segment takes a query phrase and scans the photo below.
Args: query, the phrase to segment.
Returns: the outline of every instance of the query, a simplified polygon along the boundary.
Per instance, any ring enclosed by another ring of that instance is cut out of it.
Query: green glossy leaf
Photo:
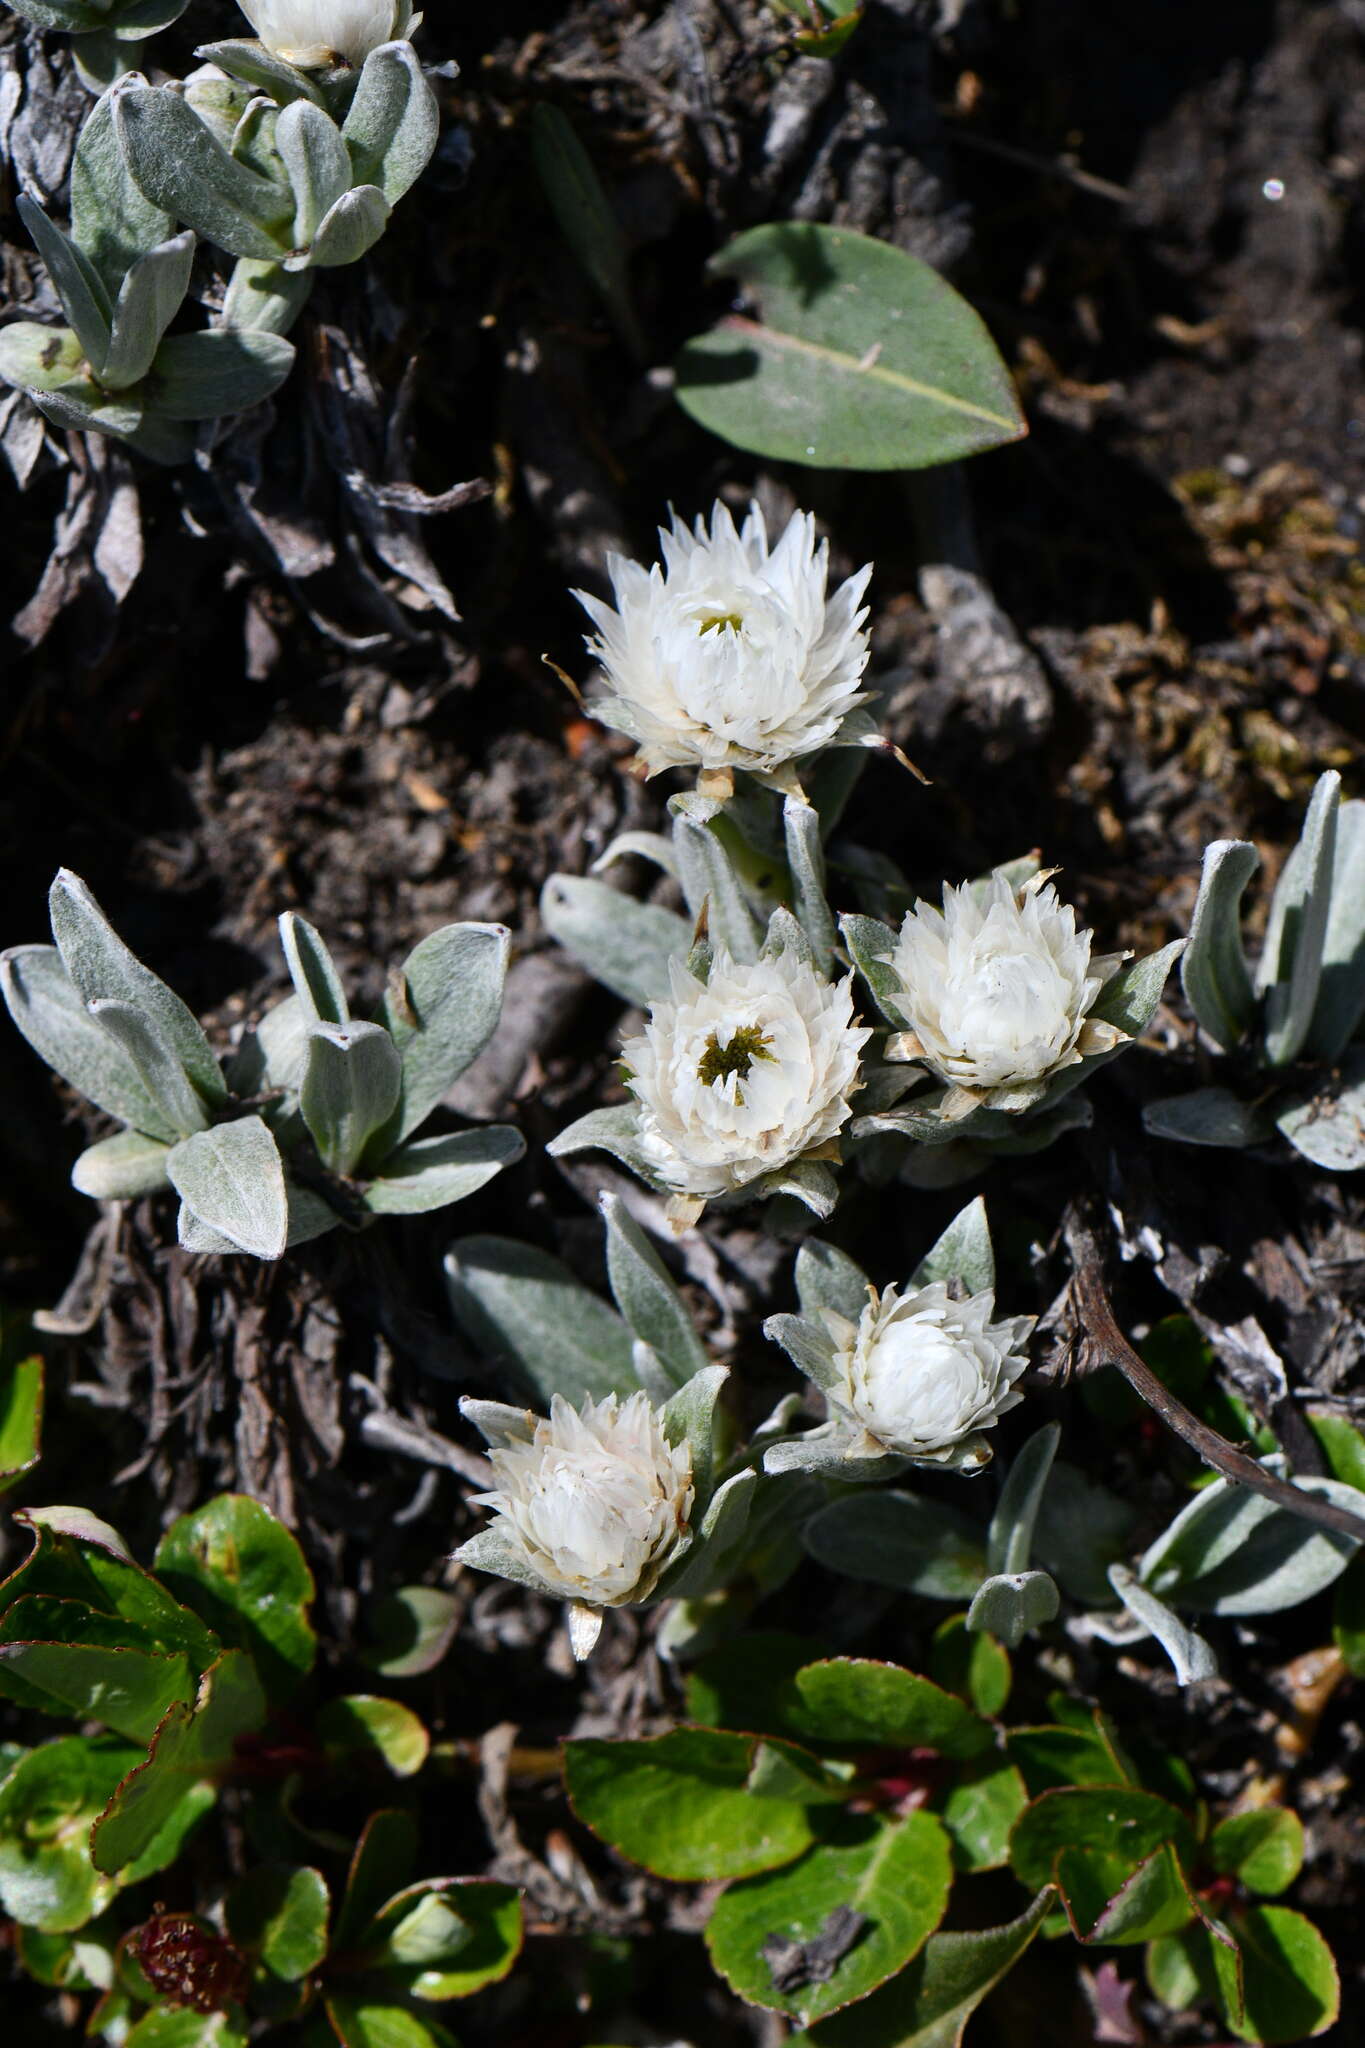
[[[234,1886],[226,1901],[227,1930],[235,1945],[257,1959],[274,1977],[292,1984],[322,1964],[328,1950],[329,1891],[322,1874],[311,1867],[274,1864],[252,1870]]]
[[[79,1929],[108,1903],[115,1887],[92,1865],[89,1848],[90,1828],[122,1779],[139,1761],[140,1751],[116,1738],[71,1735],[37,1747],[21,1758],[0,1783],[0,1907],[16,1923],[55,1933]]]
[[[41,1357],[35,1356],[9,1364],[0,1363],[0,1496],[9,1491],[38,1461],[40,1455],[44,1397],[44,1365]]]
[[[1008,373],[978,315],[930,266],[884,242],[821,223],[779,222],[742,233],[708,262],[709,276],[734,280],[755,314],[733,314],[683,347],[676,364],[678,400],[698,422],[739,447],[775,459],[824,468],[912,469],[954,460],[1019,437],[1026,429]]]
[[[193,1707],[181,1704],[171,1707],[154,1739],[149,1756],[126,1778],[95,1825],[91,1838],[91,1852],[96,1868],[107,1873],[119,1872],[143,1856],[169,1821],[185,1794],[195,1787],[216,1785],[232,1768],[237,1740],[258,1732],[267,1716],[267,1701],[251,1663],[243,1652],[231,1648],[204,1675]]]
[[[1008,1754],[1020,1766],[1031,1795],[1038,1795],[1053,1788],[1127,1786],[1137,1783],[1131,1767],[1114,1740],[1109,1722],[1097,1713],[1075,1726],[1053,1725],[1009,1729],[1006,1739]]]
[[[985,1541],[980,1525],[946,1503],[923,1501],[903,1491],[839,1498],[809,1520],[802,1533],[806,1548],[819,1562],[850,1577],[948,1601],[972,1599],[985,1573]]]
[[[750,1632],[703,1655],[686,1677],[687,1709],[692,1720],[709,1726],[780,1735],[791,1733],[786,1714],[795,1696],[794,1681],[797,1672],[818,1659],[820,1646],[816,1639],[774,1632]]]
[[[1336,1584],[1334,1597],[1333,1626],[1334,1640],[1353,1676],[1365,1678],[1365,1556],[1356,1556]]]
[[[893,1823],[870,1817],[841,1816],[831,1824],[831,1838],[817,1843],[796,1864],[731,1884],[718,1899],[705,1933],[713,1965],[740,1996],[808,2024],[866,1995],[907,1964],[942,1920],[953,1878],[949,1842],[938,1820],[921,1810]],[[867,1921],[827,1978],[779,1991],[765,1943],[808,1943],[818,1938],[832,1913],[849,1908]]]
[[[511,1885],[464,1879],[438,1879],[415,1884],[386,1902],[366,1937],[366,1952],[396,1988],[400,1984],[409,1996],[432,2002],[466,1997],[509,1975],[522,1948],[523,1919],[520,1893]]]
[[[578,1406],[586,1394],[599,1400],[612,1391],[627,1395],[638,1387],[629,1327],[605,1302],[582,1286],[562,1262],[526,1243],[497,1237],[470,1237],[455,1241],[445,1261],[447,1288],[455,1320],[466,1337],[545,1407],[556,1391]]]
[[[219,1640],[194,1613],[179,1604],[167,1589],[114,1546],[121,1542],[114,1532],[68,1509],[22,1510],[15,1519],[33,1531],[33,1548],[29,1556],[0,1586],[0,1612],[27,1595],[77,1602],[99,1613],[130,1623],[140,1633],[129,1640],[145,1639],[167,1651],[185,1651],[195,1672],[202,1672],[219,1655]]]
[[[965,1616],[956,1615],[941,1623],[932,1637],[929,1675],[941,1686],[963,1699],[985,1718],[998,1717],[1008,1700],[1012,1681],[1009,1653],[991,1636],[967,1631]]]
[[[243,2048],[247,2035],[241,2017],[222,2011],[203,2013],[188,2007],[165,2006],[147,2012],[124,2038],[124,2048]]]
[[[336,2040],[342,2048],[456,2048],[454,2037],[433,2020],[418,2016],[403,2006],[353,1994],[334,1993],[325,2000],[325,2008]]]
[[[230,1493],[177,1520],[161,1540],[155,1568],[169,1590],[208,1622],[223,1643],[248,1652],[271,1700],[287,1700],[313,1666],[317,1639],[307,1616],[316,1588],[296,1539],[258,1500]]]
[[[389,1897],[410,1883],[416,1859],[418,1838],[415,1820],[406,1812],[384,1808],[370,1817],[355,1848],[333,1935],[333,1949],[340,1953],[359,1947],[371,1923]]]
[[[421,1675],[439,1665],[450,1648],[458,1627],[461,1609],[454,1596],[439,1589],[420,1585],[403,1587],[379,1600],[367,1615],[375,1639],[364,1660],[383,1676],[392,1679]]]
[[[991,1728],[960,1699],[920,1675],[891,1664],[845,1657],[825,1660],[809,1665],[796,1674],[786,1717],[789,1729],[797,1738],[819,1745],[927,1748],[955,1758],[973,1758],[992,1745]]]
[[[932,1934],[920,1954],[899,1974],[858,2004],[819,2022],[811,2031],[794,2038],[812,2048],[960,2048],[968,2020],[991,1990],[1022,1956],[1041,1926],[1055,1897],[1050,1887],[1042,1890],[1022,1915],[1007,1925],[975,1931]]]
[[[1321,1934],[1303,1915],[1281,1906],[1247,1907],[1230,1916],[1228,1926],[1240,1957],[1243,2009],[1239,2014],[1235,1963],[1229,1951],[1215,1940],[1210,1945],[1227,2023],[1240,2040],[1262,2043],[1296,2043],[1324,2032],[1339,2017],[1340,1983],[1332,1954]]]
[[[1134,1788],[1117,1786],[1047,1791],[1034,1800],[1013,1829],[1010,1862],[1020,1881],[1033,1890],[1055,1879],[1075,1890],[1078,1874],[1086,1875],[1087,1904],[1112,1898],[1153,1851],[1169,1841],[1183,1860],[1193,1860],[1194,1844],[1188,1820],[1167,1801]],[[1078,1860],[1058,1879],[1062,1857],[1070,1855]]]
[[[1304,1858],[1304,1830],[1296,1814],[1280,1806],[1267,1806],[1226,1817],[1215,1826],[1208,1845],[1211,1860],[1216,1871],[1234,1876],[1252,1892],[1272,1896],[1284,1891],[1299,1874]]]
[[[544,100],[533,108],[531,122],[531,155],[538,178],[568,244],[602,300],[618,333],[639,362],[645,360],[646,348],[633,306],[628,273],[628,252],[621,226],[608,200],[591,159],[567,115]]]
[[[0,1620],[0,1691],[21,1704],[47,1714],[99,1722],[133,1743],[147,1744],[170,1705],[192,1697],[195,1681],[183,1652],[168,1653],[119,1641],[122,1625],[77,1603],[30,1596],[11,1603]]]
[[[420,1770],[429,1753],[430,1739],[422,1722],[410,1709],[393,1700],[367,1695],[351,1695],[329,1701],[316,1716],[315,1729],[331,1761],[349,1769],[374,1761],[382,1762],[393,1775],[406,1778]]]
[[[963,1872],[999,1868],[1008,1862],[1011,1830],[1029,1802],[1021,1773],[1008,1760],[994,1752],[969,1761],[956,1774],[936,1808],[953,1842],[955,1866]]]
[[[812,1841],[809,1813],[801,1803],[753,1798],[747,1788],[758,1745],[757,1737],[729,1731],[684,1727],[657,1737],[628,1742],[570,1741],[564,1751],[565,1785],[577,1817],[622,1853],[660,1875],[684,1881],[741,1876],[791,1861]]]
[[[1064,1850],[1057,1858],[1058,1876],[1074,1929],[1082,1940],[1098,1944],[1139,1945],[1183,1930],[1196,1916],[1198,1910],[1177,1853],[1169,1842],[1154,1849],[1124,1881],[1113,1890],[1113,1871],[1118,1858],[1097,1856],[1088,1850]]]

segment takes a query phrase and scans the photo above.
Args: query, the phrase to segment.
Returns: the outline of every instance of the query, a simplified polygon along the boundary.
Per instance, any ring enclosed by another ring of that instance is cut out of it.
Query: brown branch
[[[1365,1520],[1329,1500],[1314,1496],[1270,1473],[1190,1412],[1169,1390],[1139,1356],[1119,1330],[1105,1287],[1103,1259],[1092,1231],[1073,1212],[1064,1225],[1064,1238],[1073,1264],[1073,1294],[1084,1336],[1098,1363],[1113,1365],[1161,1420],[1211,1468],[1300,1517],[1365,1543]]]

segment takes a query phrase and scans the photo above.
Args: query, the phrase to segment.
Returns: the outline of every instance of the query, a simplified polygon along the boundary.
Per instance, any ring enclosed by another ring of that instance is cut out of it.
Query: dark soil
[[[1055,0],[874,3],[837,64],[792,57],[783,17],[751,0],[579,1],[429,11],[423,54],[456,61],[439,157],[366,264],[325,275],[299,330],[300,367],[275,404],[179,473],[8,420],[3,493],[0,839],[7,943],[45,937],[44,892],[58,864],[83,873],[130,944],[224,1032],[283,984],[274,919],[297,906],[327,934],[357,996],[377,998],[387,966],[441,920],[495,917],[515,928],[517,956],[503,1033],[451,1107],[523,1122],[529,1158],[463,1213],[310,1248],[273,1270],[182,1256],[164,1202],[99,1220],[66,1180],[85,1116],[8,1029],[0,1034],[0,1302],[17,1312],[56,1303],[87,1253],[70,1339],[49,1341],[53,1380],[37,1499],[76,1499],[115,1521],[144,1555],[165,1519],[227,1485],[257,1493],[297,1529],[317,1573],[328,1658],[351,1675],[371,1593],[428,1578],[472,1521],[459,1474],[421,1456],[423,1431],[470,1445],[455,1399],[479,1368],[455,1344],[438,1283],[444,1245],[466,1230],[521,1234],[598,1270],[597,1164],[566,1176],[540,1146],[613,1086],[617,1007],[547,945],[536,907],[547,874],[582,870],[622,826],[656,823],[665,791],[626,775],[621,745],[585,720],[541,656],[585,674],[573,584],[601,588],[609,547],[646,555],[668,501],[690,516],[721,496],[819,512],[843,571],[874,558],[874,675],[895,737],[934,777],[928,790],[877,761],[859,789],[857,830],[926,891],[1038,844],[1107,942],[1149,946],[1184,929],[1206,840],[1253,835],[1275,868],[1323,767],[1365,788],[1365,389],[1365,9],[1355,0],[1153,0],[1134,10]],[[985,315],[1026,397],[1029,438],[970,467],[984,574],[1022,637],[985,676],[917,583],[926,496],[899,479],[763,469],[696,428],[671,400],[665,365],[719,307],[700,266],[738,228],[785,214],[851,224],[941,264]],[[1045,1248],[1078,1186],[1103,1195],[1126,1250],[1118,1306],[1130,1328],[1192,1304],[1220,1330],[1254,1316],[1303,1390],[1365,1406],[1365,1203],[1352,1180],[1142,1143],[1136,1103],[1159,1089],[1141,1052],[1097,1087],[1095,1129],[986,1183],[1018,1308],[1048,1306],[1066,1273]],[[582,2043],[573,1998],[616,1964],[574,1936],[660,1930],[620,2000],[662,2039],[776,2041],[763,2017],[704,1987],[692,1904],[610,1864],[545,1786],[503,1790],[491,1741],[481,1787],[455,1782],[439,1821],[443,1867],[515,1876],[553,1960],[458,2014],[467,2042]],[[1282,1774],[1315,1845],[1300,1897],[1329,1935],[1348,1982],[1340,2048],[1360,2038],[1359,1695],[1340,1691],[1297,1759],[1276,1748],[1296,1657],[1326,1640],[1326,1613],[1309,1606],[1241,1636],[1220,1710],[1197,1721],[1155,1666],[1074,1651],[1074,1683],[1154,1729],[1223,1795],[1248,1767]],[[621,1617],[583,1677],[569,1671],[552,1609],[464,1576],[465,1624],[453,1655],[412,1698],[445,1737],[637,1730],[677,1704],[645,1629]],[[649,367],[626,355],[557,229],[530,163],[529,114],[544,101],[570,113],[626,227]],[[3,280],[15,305],[43,289],[11,201],[28,184],[58,198],[80,95],[61,44],[7,21],[0,56],[21,85],[9,127]],[[779,1378],[757,1326],[788,1288],[786,1256],[731,1223],[690,1276],[700,1316],[732,1330],[760,1406]],[[1071,1949],[1035,1949],[971,2038],[1075,2044],[1096,2037]],[[854,1193],[832,1232],[887,1276],[906,1271],[952,1210],[953,1195]],[[831,1640],[912,1659],[918,1642],[901,1608],[842,1589]],[[1179,1494],[1169,1439],[1137,1435],[1116,1483],[1159,1524]],[[407,482],[432,495],[480,478],[489,488],[424,519],[378,505],[366,485]],[[775,1628],[834,1606],[833,1584],[808,1565],[761,1613]],[[200,0],[156,47],[173,73],[235,10]],[[51,1994],[11,1991],[25,2043],[75,2038]],[[1172,2021],[1138,1997],[1146,2039],[1212,2039],[1210,2025]],[[1194,1073],[1193,1033],[1176,997],[1158,1031]],[[1079,1463],[1088,1413],[1077,1391],[1055,1399]],[[1254,1405],[1267,1391],[1226,1341],[1218,1358]],[[1273,1417],[1306,1465],[1311,1447],[1292,1398]]]

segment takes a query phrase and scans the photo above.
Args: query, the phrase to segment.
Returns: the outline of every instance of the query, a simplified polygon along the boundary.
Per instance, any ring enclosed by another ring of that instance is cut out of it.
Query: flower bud
[[[238,0],[259,40],[273,53],[292,65],[307,69],[339,63],[359,68],[372,50],[389,41],[406,38],[419,26],[423,16],[414,14],[410,0]]]
[[[854,1024],[851,977],[832,985],[793,952],[785,951],[745,966],[718,952],[706,984],[675,960],[671,965],[671,997],[654,1002],[644,1034],[626,1041],[622,1057],[641,1110],[640,1143],[650,1170],[660,1182],[695,1203],[738,1192],[808,1154],[829,1148],[850,1113],[849,1097],[859,1084],[859,1053],[871,1032]]]
[[[945,1117],[963,1116],[979,1105],[1012,1112],[1030,1107],[1053,1075],[1091,1054],[1112,1050],[1126,1034],[1087,1015],[1125,955],[1091,956],[1092,933],[1077,930],[1075,913],[1039,875],[1017,891],[997,872],[983,886],[944,887],[942,911],[920,901],[906,917],[889,961],[902,986],[894,1000],[911,1028],[888,1048],[890,1055],[919,1061],[952,1089],[942,1108]]]
[[[816,544],[813,515],[797,512],[771,550],[762,513],[755,504],[738,532],[728,510],[717,501],[709,527],[700,517],[691,531],[674,515],[671,528],[659,530],[664,563],[648,569],[617,555],[608,558],[616,609],[584,592],[575,593],[599,631],[585,642],[602,667],[605,690],[591,705],[596,717],[634,738],[649,776],[669,766],[695,767],[724,784],[739,768],[792,787],[791,763],[839,740],[846,716],[867,699],[858,686],[868,659],[867,611],[859,606],[872,570],[866,566],[827,597],[828,544]]]
[[[868,1304],[856,1325],[829,1312],[824,1318],[835,1343],[834,1376],[825,1391],[832,1417],[854,1432],[845,1452],[850,1459],[890,1454],[972,1470],[987,1463],[992,1453],[980,1434],[1023,1398],[1012,1387],[1028,1363],[1023,1348],[1034,1322],[1030,1316],[992,1321],[995,1297],[990,1289],[955,1302],[942,1282],[899,1293],[894,1286]]]

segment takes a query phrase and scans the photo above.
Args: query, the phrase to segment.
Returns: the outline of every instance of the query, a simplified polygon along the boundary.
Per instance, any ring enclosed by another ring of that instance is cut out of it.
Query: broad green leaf
[[[1365,1434],[1344,1416],[1323,1411],[1308,1414],[1309,1426],[1323,1450],[1332,1477],[1365,1493]]]
[[[335,1992],[326,1997],[325,2008],[335,2038],[342,2048],[458,2048],[453,2038],[445,2028],[425,2016],[419,2017],[402,2005],[382,2002],[382,1995],[363,1995]]]
[[[1032,1890],[1055,1880],[1062,1858],[1069,1855],[1085,1863],[1089,1897],[1104,1893],[1098,1904],[1114,1896],[1152,1852],[1169,1841],[1183,1860],[1193,1861],[1194,1841],[1187,1818],[1163,1799],[1129,1786],[1050,1790],[1035,1799],[1017,1823],[1011,1839],[1010,1860],[1017,1877]],[[1058,1880],[1068,1889],[1075,1888],[1078,1873],[1076,1864]]]
[[[137,1066],[122,1045],[90,1013],[54,946],[14,947],[0,957],[0,985],[12,1019],[23,1036],[46,1063],[98,1107],[137,1130],[164,1141],[173,1141],[179,1134],[149,1090]]]
[[[194,1217],[239,1250],[269,1261],[281,1256],[287,1244],[289,1218],[283,1164],[274,1136],[260,1117],[252,1114],[198,1133],[174,1146],[167,1160],[167,1172],[173,1186]]]
[[[365,1186],[365,1206],[377,1214],[422,1214],[465,1199],[525,1154],[525,1141],[520,1132],[508,1125],[493,1125],[456,1133],[410,1140],[383,1157],[381,1172]]]
[[[41,1357],[35,1356],[9,1364],[0,1363],[0,1495],[9,1491],[39,1461],[44,1407],[44,1364]]]
[[[533,106],[531,121],[531,156],[541,186],[569,246],[601,298],[617,330],[637,361],[644,362],[647,352],[631,298],[626,241],[590,157],[567,115],[545,100]]]
[[[160,1541],[155,1568],[168,1589],[209,1623],[223,1644],[248,1652],[271,1699],[287,1699],[312,1668],[317,1640],[308,1616],[316,1588],[296,1539],[260,1502],[243,1495],[225,1494],[175,1522]]]
[[[91,1838],[91,1853],[97,1870],[116,1874],[144,1855],[169,1821],[185,1794],[195,1788],[216,1785],[231,1769],[238,1739],[258,1732],[267,1717],[268,1703],[248,1656],[231,1648],[205,1673],[193,1706],[178,1703],[169,1710],[153,1742],[149,1756],[125,1779],[96,1823]]]
[[[972,1599],[985,1572],[984,1533],[976,1522],[944,1502],[926,1502],[902,1491],[838,1499],[810,1519],[802,1531],[806,1549],[822,1564],[849,1577],[949,1601]]]
[[[577,1817],[622,1853],[660,1875],[683,1881],[741,1876],[792,1861],[812,1840],[809,1812],[802,1803],[753,1798],[747,1787],[760,1741],[755,1736],[716,1729],[684,1727],[640,1742],[570,1741],[564,1751],[565,1785]]]
[[[396,1988],[401,1985],[408,1995],[431,2002],[467,1997],[509,1974],[520,1952],[523,1938],[521,1896],[512,1885],[468,1879],[437,1879],[413,1885],[386,1902],[365,1938],[366,1952]]]
[[[1324,2032],[1337,2019],[1340,2007],[1340,1982],[1331,1951],[1320,1933],[1302,1914],[1280,1906],[1254,1906],[1241,1909],[1229,1917],[1228,1928],[1240,1957],[1243,2010],[1238,2012],[1236,1965],[1231,1952],[1215,1939],[1210,1946],[1227,2024],[1240,2040],[1259,2043],[1297,2043]]]
[[[1218,840],[1205,849],[1200,885],[1181,968],[1182,987],[1198,1022],[1219,1047],[1227,1051],[1241,1042],[1254,1023],[1257,999],[1241,941],[1241,899],[1261,860],[1257,849],[1246,841]]]
[[[911,1277],[911,1285],[918,1289],[934,1282],[960,1282],[972,1295],[995,1287],[995,1264],[984,1200],[978,1196],[954,1218],[919,1264]]]
[[[638,901],[594,878],[555,874],[546,882],[540,901],[541,916],[550,935],[598,981],[626,1002],[645,1006],[669,990],[669,961],[686,958],[692,942],[692,922],[661,906]]]
[[[821,1746],[927,1748],[957,1759],[975,1757],[992,1744],[991,1728],[960,1699],[922,1676],[896,1665],[842,1656],[808,1665],[796,1674],[786,1721],[795,1737]]]
[[[381,1762],[394,1776],[407,1777],[420,1770],[429,1753],[430,1739],[421,1720],[407,1707],[393,1700],[367,1695],[351,1695],[329,1700],[316,1717],[314,1730],[323,1743],[329,1760],[347,1770],[362,1768],[368,1762]]]
[[[227,1929],[234,1944],[258,1960],[274,1977],[286,1982],[296,1982],[318,1967],[327,1955],[330,1900],[327,1884],[318,1870],[309,1867],[274,1864],[254,1868],[231,1889],[226,1900]]]
[[[908,1963],[943,1919],[953,1874],[948,1839],[936,1817],[919,1810],[898,1821],[848,1815],[831,1822],[829,1838],[819,1842],[794,1864],[731,1884],[717,1901],[705,1933],[714,1966],[738,1994],[752,2003],[779,2010],[806,2024],[866,1995]],[[868,1921],[828,1976],[785,1991],[777,1989],[767,1944],[805,1944],[818,1939],[832,1912],[850,1909]]]
[[[1131,1786],[1136,1783],[1130,1764],[1118,1749],[1104,1716],[1089,1717],[1089,1725],[1067,1726],[1057,1725],[1011,1728],[1006,1737],[1008,1755],[1020,1766],[1029,1790],[1035,1797],[1053,1788]]]
[[[1334,1596],[1333,1627],[1334,1640],[1353,1676],[1365,1678],[1365,1557],[1357,1556],[1351,1562],[1337,1583]]]
[[[163,2006],[145,2013],[124,2038],[124,2048],[244,2048],[247,2036],[241,2017],[222,2010],[206,2013],[184,2006]]]
[[[365,1662],[387,1678],[404,1678],[423,1674],[439,1665],[449,1650],[459,1624],[461,1607],[452,1595],[437,1588],[417,1585],[398,1588],[368,1609],[367,1618],[375,1640],[365,1654]]]
[[[955,1866],[963,1872],[999,1868],[1008,1862],[1011,1830],[1029,1801],[1020,1771],[998,1753],[987,1753],[963,1765],[953,1776],[950,1785],[935,1808],[952,1840]]]
[[[500,1017],[511,939],[510,931],[500,924],[458,923],[439,928],[416,947],[393,976],[385,999],[382,1020],[402,1055],[401,1098],[395,1117],[375,1138],[370,1157],[378,1161],[421,1123],[490,1040]]]
[[[393,1809],[380,1809],[369,1818],[354,1851],[331,1945],[339,1953],[358,1947],[378,1912],[390,1896],[409,1884],[416,1859],[418,1837],[416,1823],[408,1813]]]
[[[793,1683],[796,1673],[819,1658],[820,1645],[816,1639],[774,1632],[750,1632],[703,1655],[688,1674],[686,1684],[687,1709],[692,1720],[709,1726],[779,1735],[790,1734],[786,1713],[795,1696]]]
[[[639,1385],[632,1360],[632,1339],[628,1326],[606,1303],[583,1287],[561,1261],[527,1243],[496,1237],[470,1237],[455,1241],[445,1261],[447,1288],[454,1317],[464,1336],[547,1407],[555,1391],[579,1406],[587,1394],[598,1400],[614,1391],[626,1395]]]
[[[1082,1940],[1099,1944],[1138,1945],[1182,1931],[1196,1916],[1198,1909],[1176,1851],[1168,1841],[1152,1851],[1114,1891],[1112,1873],[1115,1859],[1094,1855],[1086,1849],[1062,1851],[1057,1860],[1058,1878],[1074,1930]]]
[[[0,1784],[0,1907],[16,1923],[55,1933],[79,1929],[108,1903],[115,1887],[92,1866],[89,1847],[91,1826],[121,1781],[139,1763],[141,1751],[116,1738],[71,1735],[37,1747],[21,1758]]]
[[[967,1631],[965,1615],[950,1616],[935,1630],[930,1649],[930,1675],[936,1683],[968,1702],[982,1717],[993,1718],[1001,1714],[1010,1694],[1012,1677],[1009,1653],[991,1636]]]
[[[31,1597],[12,1602],[0,1620],[0,1691],[27,1707],[69,1719],[97,1721],[131,1742],[147,1745],[169,1706],[192,1697],[195,1682],[184,1652],[167,1653],[118,1641],[123,1625],[73,1602]]]
[[[75,1602],[130,1624],[164,1651],[185,1651],[195,1672],[202,1672],[219,1655],[219,1640],[195,1615],[173,1598],[169,1591],[115,1547],[121,1539],[91,1518],[76,1519],[70,1510],[44,1509],[17,1513],[16,1520],[33,1530],[33,1548],[29,1556],[0,1586],[0,1612],[25,1595]]]
[[[926,468],[1019,438],[1026,429],[1008,373],[980,317],[931,266],[881,241],[822,223],[778,222],[742,233],[709,261],[708,275],[734,281],[755,313],[731,315],[684,347],[676,362],[678,400],[698,422],[737,446],[766,457],[815,467],[872,470]]]
[[[814,2048],[960,2048],[968,2020],[991,1990],[1022,1956],[1041,1926],[1055,1897],[1050,1887],[1043,1889],[1019,1918],[1003,1926],[976,1931],[932,1934],[920,1954],[901,1972],[861,2002],[822,2021],[793,2041]]]
[[[709,1365],[709,1355],[684,1301],[657,1251],[619,1197],[608,1192],[599,1198],[606,1225],[606,1247],[609,1282],[617,1306],[637,1339],[649,1345],[661,1360],[674,1386],[681,1387]]]
[[[1264,1895],[1275,1895],[1284,1891],[1298,1875],[1304,1860],[1304,1830],[1296,1814],[1286,1808],[1272,1805],[1227,1816],[1214,1827],[1208,1849],[1215,1870],[1235,1877],[1251,1891]]]

